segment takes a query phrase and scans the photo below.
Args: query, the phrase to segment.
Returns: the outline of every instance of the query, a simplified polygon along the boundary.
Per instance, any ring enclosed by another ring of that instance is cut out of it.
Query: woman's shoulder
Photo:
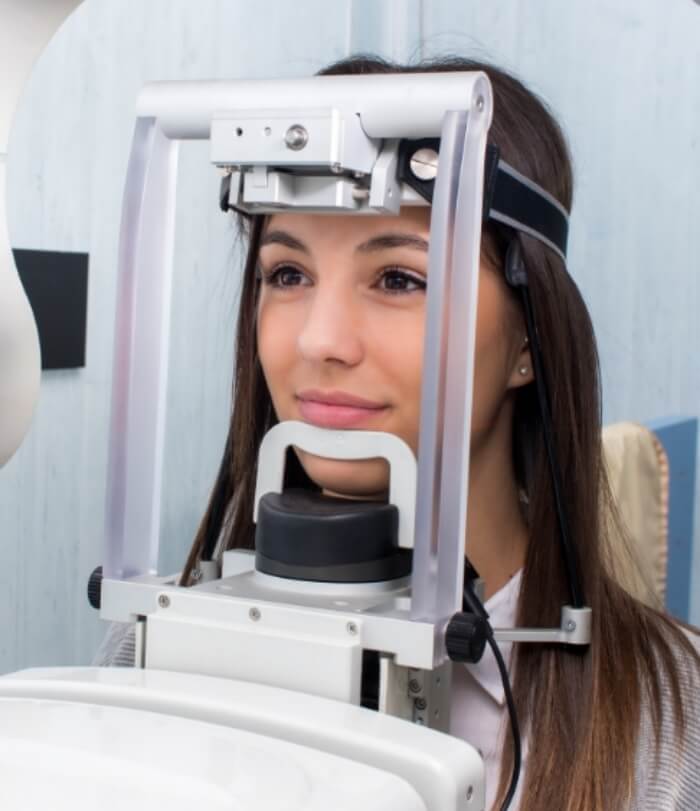
[[[678,662],[679,670],[684,679],[689,679],[691,683],[697,688],[700,681],[700,629],[686,626],[682,626],[681,630],[692,651],[684,651],[682,655],[676,657]],[[694,698],[698,701],[698,696],[696,691]]]
[[[675,639],[669,641],[670,649],[673,655],[680,693],[685,708],[696,709],[700,708],[700,629],[684,625],[676,625],[678,632]],[[700,718],[697,713],[692,713],[688,711],[685,713],[687,722],[694,721],[696,725],[700,726]],[[662,683],[665,687],[670,688],[668,674],[663,674]]]
[[[700,806],[700,634],[694,629],[676,626],[680,633],[673,634],[668,640],[673,659],[682,715],[679,719],[670,675],[661,667],[659,671],[661,693],[660,712],[655,718],[652,696],[643,703],[638,744],[634,811],[696,811]]]
[[[92,665],[102,667],[120,666],[125,667],[133,667],[135,663],[135,623],[120,623],[114,622],[109,625],[107,632],[93,659]]]

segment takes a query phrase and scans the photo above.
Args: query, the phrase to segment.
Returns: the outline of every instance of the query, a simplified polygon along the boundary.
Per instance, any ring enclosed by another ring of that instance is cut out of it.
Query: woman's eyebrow
[[[428,242],[423,238],[415,235],[402,233],[390,233],[376,236],[369,239],[358,246],[356,250],[363,253],[398,248],[410,248],[426,252],[428,251]]]
[[[273,230],[266,233],[262,236],[260,245],[261,247],[272,244],[276,244],[281,245],[290,249],[300,251],[308,254],[309,250],[300,240],[285,231],[279,230]]]
[[[398,233],[388,233],[374,236],[357,246],[356,251],[366,253],[390,249],[403,248],[410,248],[424,252],[428,252],[428,242],[423,238],[412,234]],[[302,241],[285,231],[277,229],[265,233],[261,239],[261,247],[273,244],[281,245],[287,248],[309,254],[309,249]]]

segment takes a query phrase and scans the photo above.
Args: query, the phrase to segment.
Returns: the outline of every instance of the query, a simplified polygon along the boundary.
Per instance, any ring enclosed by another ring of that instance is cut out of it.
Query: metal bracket
[[[434,670],[429,670],[398,666],[392,656],[382,655],[380,659],[380,682],[379,711],[421,725],[444,732],[449,732],[450,714],[451,662],[447,662]]]
[[[494,629],[494,637],[497,642],[562,643],[572,645],[588,645],[591,639],[592,609],[587,607],[577,609],[570,606],[563,606],[561,614],[561,624],[559,628],[532,628]]]
[[[370,208],[392,214],[398,214],[400,208],[402,192],[400,183],[397,178],[398,140],[387,140],[383,146],[372,171],[369,195],[369,204]]]

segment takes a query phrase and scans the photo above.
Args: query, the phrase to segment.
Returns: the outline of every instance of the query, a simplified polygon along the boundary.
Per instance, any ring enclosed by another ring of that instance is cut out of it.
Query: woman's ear
[[[529,341],[526,336],[523,341],[510,375],[508,386],[509,389],[519,388],[530,383],[534,380],[534,376],[529,345]]]

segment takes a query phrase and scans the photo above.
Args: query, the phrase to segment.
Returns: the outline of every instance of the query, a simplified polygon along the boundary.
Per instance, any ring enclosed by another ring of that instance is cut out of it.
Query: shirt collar
[[[517,604],[522,576],[522,570],[519,570],[500,590],[495,593],[484,603],[484,607],[489,615],[489,622],[493,628],[511,628],[515,626]],[[481,660],[477,663],[464,665],[475,680],[497,704],[503,706],[505,702],[505,696],[499,670],[491,648],[487,645]],[[512,642],[503,642],[498,644],[507,667],[509,668],[512,651]]]

